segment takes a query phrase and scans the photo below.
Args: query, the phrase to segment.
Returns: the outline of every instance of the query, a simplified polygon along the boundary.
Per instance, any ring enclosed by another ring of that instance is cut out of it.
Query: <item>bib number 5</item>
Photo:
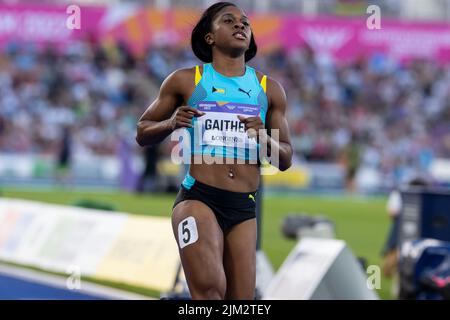
[[[188,222],[187,220],[183,222],[182,227],[182,233],[187,237],[183,237],[183,242],[187,244],[191,238],[191,233],[189,229],[187,227]]]
[[[178,240],[180,248],[181,249],[185,248],[184,247],[194,243],[198,240],[198,232],[195,219],[194,217],[188,217],[180,222],[178,226]]]

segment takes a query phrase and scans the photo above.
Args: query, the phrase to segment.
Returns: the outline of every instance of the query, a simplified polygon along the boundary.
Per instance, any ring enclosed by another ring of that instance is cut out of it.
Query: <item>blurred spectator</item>
[[[141,193],[148,192],[152,192],[158,190],[158,180],[157,165],[159,158],[159,153],[158,146],[148,146],[150,147],[145,147],[143,152],[144,158],[144,163],[145,163],[143,171],[140,176],[136,186],[136,192]]]
[[[348,141],[346,146],[343,151],[344,157],[344,165],[346,169],[346,187],[348,191],[353,192],[355,191],[355,176],[357,171],[360,164],[360,145],[358,139],[356,135],[352,135],[350,141]]]
[[[72,143],[71,130],[69,126],[65,126],[62,130],[61,139],[58,144],[57,149],[58,147],[57,156],[57,165],[56,178],[59,183],[66,184],[70,183],[71,176],[71,172],[72,148]]]

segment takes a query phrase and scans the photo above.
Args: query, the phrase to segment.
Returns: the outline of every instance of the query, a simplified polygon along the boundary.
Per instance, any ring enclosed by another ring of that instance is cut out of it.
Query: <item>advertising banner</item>
[[[178,249],[172,233],[170,218],[135,216],[123,213],[48,204],[32,201],[8,199],[0,199],[0,260],[26,265],[38,267],[44,270],[68,274],[75,272],[79,273],[81,277],[86,276],[163,291],[170,290],[173,284],[179,264]]]
[[[122,4],[107,7],[81,6],[23,5],[0,5],[0,45],[12,42],[46,43],[63,44],[76,39],[96,39],[109,43],[123,43],[128,45],[134,54],[143,55],[149,47],[170,45],[187,46],[190,42],[190,34],[201,13],[200,10],[182,8],[163,10],[135,5]],[[368,14],[358,17],[331,17],[327,16],[307,17],[296,14],[275,14],[250,14],[251,24],[260,52],[267,52],[277,49],[290,51],[299,47],[309,46],[317,53],[341,61],[349,61],[375,53],[383,53],[400,60],[407,60],[413,58],[428,58],[443,62],[450,62],[450,23],[406,22],[381,18],[380,29],[369,29],[367,25]],[[74,28],[74,21],[79,21],[79,28]],[[79,19],[73,20],[78,13]]]
[[[16,4],[18,5],[6,5],[2,4],[0,7],[0,44],[15,42],[23,42],[40,44],[45,43],[63,44],[75,39],[85,39],[91,36],[95,36],[100,32],[99,25],[107,10],[105,7],[74,6],[38,5]],[[75,16],[79,13],[79,28],[77,28]]]

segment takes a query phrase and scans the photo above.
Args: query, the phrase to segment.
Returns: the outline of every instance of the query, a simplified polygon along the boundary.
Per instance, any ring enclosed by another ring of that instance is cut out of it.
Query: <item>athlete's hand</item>
[[[176,109],[176,110],[171,117],[169,122],[172,130],[176,130],[176,129],[185,127],[190,128],[192,127],[192,121],[193,117],[199,117],[204,115],[205,113],[198,110],[189,106],[181,106]]]
[[[238,114],[238,119],[245,124],[245,127],[249,138],[256,138],[257,142],[261,140],[267,139],[267,136],[265,128],[261,118],[259,116],[255,117],[246,117],[239,115]]]

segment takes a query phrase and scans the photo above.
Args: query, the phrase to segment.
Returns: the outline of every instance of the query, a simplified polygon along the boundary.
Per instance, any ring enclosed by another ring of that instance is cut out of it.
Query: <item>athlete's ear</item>
[[[210,32],[205,35],[205,40],[208,45],[213,45],[214,43],[213,34]]]

